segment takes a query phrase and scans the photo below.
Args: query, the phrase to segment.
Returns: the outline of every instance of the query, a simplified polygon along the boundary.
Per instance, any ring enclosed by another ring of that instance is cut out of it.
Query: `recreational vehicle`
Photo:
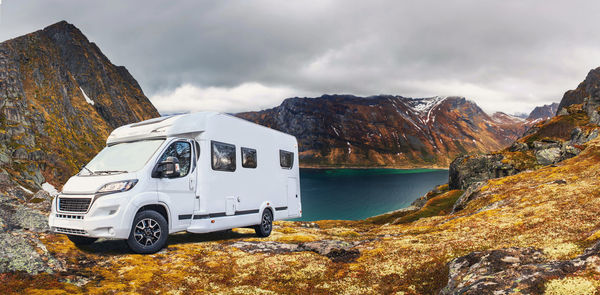
[[[168,234],[183,231],[194,233],[206,233],[240,227],[253,227],[259,237],[270,236],[273,220],[302,217],[297,139],[293,136],[225,114],[210,112],[196,113],[151,119],[117,128],[108,137],[105,148],[64,185],[61,193],[53,200],[49,223],[51,230],[56,233],[66,234],[77,245],[91,244],[98,238],[126,239],[130,248],[136,253],[154,253],[165,246]]]

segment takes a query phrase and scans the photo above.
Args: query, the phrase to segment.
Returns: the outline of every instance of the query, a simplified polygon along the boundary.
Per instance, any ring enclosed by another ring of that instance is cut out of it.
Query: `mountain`
[[[555,116],[557,112],[559,104],[557,103],[552,103],[552,104],[540,106],[536,107],[529,115],[526,119],[532,121],[539,120],[546,120]]]
[[[38,31],[0,43],[0,180],[14,180],[20,185],[31,190],[38,189],[45,180],[56,185],[63,183],[105,145],[105,139],[114,128],[126,124],[159,116],[157,111],[144,94],[138,83],[124,67],[112,64],[96,45],[88,40],[79,29],[64,20]]]
[[[590,70],[585,79],[578,85],[576,89],[572,90],[568,90],[564,95],[558,107],[558,112],[560,112],[568,107],[572,105],[581,104],[585,102],[586,98],[592,97],[596,97],[599,95],[600,77],[600,67]]]
[[[496,114],[490,117],[474,103],[462,97],[407,98],[400,96],[383,95],[367,97],[361,97],[349,95],[324,95],[316,98],[287,98],[280,106],[263,111],[239,113],[239,117],[294,135],[298,138],[301,160],[304,166],[342,166],[353,167],[374,166],[397,167],[446,167],[455,156],[471,152],[482,153],[502,148],[509,145],[526,130],[523,120],[506,114]]]

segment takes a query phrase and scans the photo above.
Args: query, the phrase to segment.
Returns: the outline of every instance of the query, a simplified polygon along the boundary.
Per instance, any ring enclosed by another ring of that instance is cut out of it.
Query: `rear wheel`
[[[140,254],[149,254],[157,252],[165,246],[168,234],[168,224],[165,218],[158,212],[151,210],[146,210],[137,213],[134,219],[129,237],[127,243],[131,250]]]
[[[271,233],[272,230],[273,214],[270,209],[265,209],[263,212],[261,219],[261,224],[254,226],[255,231],[257,236],[260,237],[268,237]]]
[[[87,237],[83,236],[71,235],[67,235],[67,236],[71,242],[72,242],[77,246],[82,246],[89,245],[93,243],[98,239],[96,238]]]

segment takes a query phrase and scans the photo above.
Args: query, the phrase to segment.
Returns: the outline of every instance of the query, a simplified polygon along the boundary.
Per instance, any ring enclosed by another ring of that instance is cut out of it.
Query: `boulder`
[[[471,184],[495,178],[507,176],[516,174],[520,171],[511,165],[503,162],[504,156],[501,154],[489,154],[485,155],[463,156],[458,157],[450,164],[449,173],[449,189],[457,189],[464,190],[468,188]]]
[[[528,146],[526,143],[519,142],[515,142],[509,147],[509,151],[513,152],[526,151],[530,148]]]
[[[545,283],[552,279],[563,278],[587,267],[600,267],[600,259],[599,254],[600,242],[585,250],[584,254],[569,260],[547,261],[542,250],[533,248],[510,248],[475,252],[452,260],[449,264],[449,277],[447,285],[441,290],[440,294],[534,294],[543,293]]]
[[[557,147],[552,147],[550,148],[536,150],[535,155],[538,164],[543,165],[547,165],[554,164],[560,161],[561,159],[561,148]]]
[[[250,253],[277,253],[275,254],[294,252],[307,251],[311,251],[329,258],[335,262],[350,262],[355,260],[360,256],[360,252],[356,249],[353,248],[358,245],[358,242],[350,242],[335,240],[322,240],[318,241],[297,244],[285,243],[270,241],[259,242],[251,241],[239,241],[231,244],[231,246]]]

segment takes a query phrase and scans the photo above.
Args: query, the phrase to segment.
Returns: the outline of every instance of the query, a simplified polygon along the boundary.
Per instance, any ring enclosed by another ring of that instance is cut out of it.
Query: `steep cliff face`
[[[299,139],[301,162],[307,166],[381,166],[396,167],[425,166],[447,166],[454,157],[460,154],[473,152],[478,153],[491,151],[507,146],[525,131],[523,120],[504,114],[503,118],[489,116],[474,103],[461,97],[438,97],[415,99],[398,96],[385,96],[359,97],[348,95],[326,95],[316,98],[288,98],[278,107],[258,112],[251,112],[236,114],[240,117],[294,135]]]
[[[578,104],[583,104],[585,99],[592,96],[598,97],[598,89],[600,85],[600,67],[590,70],[590,71],[584,80],[578,85],[576,89],[568,90],[564,95],[558,107],[558,114],[564,109],[571,105]]]
[[[0,174],[4,175],[3,179],[11,179],[28,189],[37,189],[45,180],[59,186],[105,145],[104,141],[111,130],[120,125],[159,116],[157,111],[144,94],[136,81],[125,68],[113,65],[94,43],[90,42],[75,26],[63,21],[36,32],[0,43]]]

